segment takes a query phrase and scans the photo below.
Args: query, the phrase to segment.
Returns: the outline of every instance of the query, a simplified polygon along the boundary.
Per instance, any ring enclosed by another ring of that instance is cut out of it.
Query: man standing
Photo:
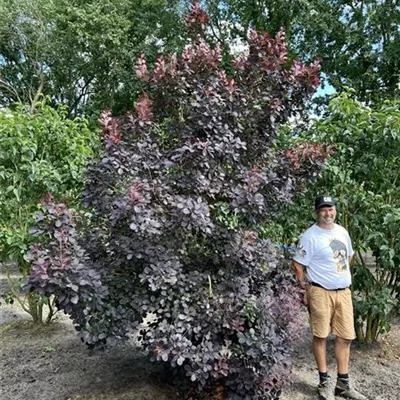
[[[319,372],[318,394],[322,400],[334,400],[334,394],[346,398],[358,400],[366,400],[366,397],[349,385],[349,363],[351,342],[355,337],[351,291],[349,287],[351,284],[350,263],[354,253],[349,235],[347,230],[335,223],[336,213],[335,202],[331,196],[320,196],[315,199],[315,208],[317,223],[305,231],[298,244],[292,264],[300,284],[305,290],[304,302],[308,306],[310,314],[310,324],[313,337],[313,351]],[[335,353],[338,375],[335,389],[333,389],[328,370],[326,351],[327,338],[331,331],[335,336]],[[305,278],[304,267],[307,271],[307,281]]]

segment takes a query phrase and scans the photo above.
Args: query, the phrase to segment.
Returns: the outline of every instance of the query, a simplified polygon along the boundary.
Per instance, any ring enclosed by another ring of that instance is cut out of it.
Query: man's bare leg
[[[339,396],[344,397],[348,399],[359,400],[368,400],[365,396],[353,387],[350,385],[350,381],[348,373],[349,369],[350,350],[351,340],[347,340],[336,336],[335,343],[335,353],[337,365],[338,373],[338,377],[335,389],[335,394]]]
[[[327,364],[326,349],[327,338],[321,338],[313,336],[313,351],[319,372],[327,372],[328,370]]]
[[[350,350],[351,340],[347,340],[339,337],[336,337],[335,342],[335,354],[337,365],[337,370],[339,374],[346,374],[349,372],[349,368]]]
[[[313,336],[313,349],[314,355],[317,365],[319,372],[319,384],[317,388],[319,397],[320,400],[334,400],[334,393],[333,388],[331,385],[331,380],[328,374],[327,358],[326,353],[326,348],[327,338],[320,338]]]

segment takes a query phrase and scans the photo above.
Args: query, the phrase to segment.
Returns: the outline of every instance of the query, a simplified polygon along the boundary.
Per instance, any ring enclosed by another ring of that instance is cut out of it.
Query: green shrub
[[[97,144],[96,137],[88,128],[85,120],[81,119],[70,120],[66,118],[66,109],[61,106],[55,110],[39,102],[33,114],[28,107],[18,106],[13,111],[6,109],[0,110],[0,260],[6,267],[12,263],[16,264],[23,276],[28,276],[31,267],[25,256],[32,240],[29,232],[33,214],[37,211],[40,200],[50,193],[70,203],[75,202],[83,184],[83,173],[88,159],[94,158]],[[36,307],[48,300],[36,297],[33,292],[28,300],[33,305],[26,308],[35,320],[41,320]],[[10,290],[14,295],[18,295],[18,287],[10,284]]]

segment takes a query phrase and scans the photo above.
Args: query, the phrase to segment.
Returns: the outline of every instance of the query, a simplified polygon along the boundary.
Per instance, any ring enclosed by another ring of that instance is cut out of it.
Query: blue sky
[[[324,82],[325,85],[323,89],[321,84],[317,91],[314,95],[314,97],[317,97],[322,96],[327,94],[329,95],[334,93],[335,91],[334,87],[327,83],[326,75],[322,73],[321,76],[321,82]]]

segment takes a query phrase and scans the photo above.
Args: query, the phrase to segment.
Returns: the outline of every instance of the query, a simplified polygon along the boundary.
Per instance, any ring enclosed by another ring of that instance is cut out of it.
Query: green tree
[[[327,82],[340,91],[347,85],[355,88],[359,97],[365,101],[375,101],[386,98],[398,98],[400,91],[399,83],[400,59],[400,5],[398,1],[388,0],[379,1],[369,0],[358,2],[350,0],[254,0],[250,1],[236,0],[206,0],[216,35],[222,42],[228,37],[245,37],[250,26],[260,30],[265,30],[273,34],[280,30],[281,25],[285,27],[293,56],[296,55],[304,60],[314,59],[318,54],[322,59],[322,72],[326,74]]]
[[[82,175],[88,159],[94,156],[97,141],[94,134],[88,129],[86,121],[79,119],[72,120],[66,119],[67,107],[59,107],[57,111],[39,102],[33,114],[28,107],[19,106],[14,110],[0,110],[0,260],[7,268],[11,263],[16,264],[24,277],[30,273],[30,264],[26,257],[27,250],[32,240],[29,231],[32,215],[38,208],[38,202],[50,192],[57,197],[66,199],[73,204],[83,183]],[[34,291],[27,294],[25,300],[20,294],[18,285],[14,286],[9,278],[11,294],[32,317],[35,323],[43,323],[43,303],[50,305],[49,322],[55,310],[48,298],[40,296]]]
[[[400,192],[399,180],[400,176],[400,103],[396,101],[387,101],[378,108],[370,108],[357,101],[348,93],[344,93],[330,101],[328,109],[328,117],[316,123],[311,135],[324,143],[335,147],[335,152],[330,159],[322,177],[310,191],[307,199],[301,198],[286,216],[293,219],[297,210],[304,210],[306,203],[311,204],[314,196],[318,193],[332,193],[337,196],[339,207],[339,220],[350,232],[356,254],[352,268],[354,277],[353,290],[357,339],[362,342],[371,343],[377,339],[379,335],[389,331],[391,314],[394,308],[399,306],[400,282],[400,246],[399,242]],[[297,221],[301,220],[301,211],[297,215]],[[366,254],[372,254],[372,259],[367,259]]]
[[[400,218],[400,190],[398,184],[400,177],[400,101],[386,101],[380,106],[372,108],[365,105],[353,98],[354,91],[340,94],[330,102],[325,119],[317,121],[306,133],[294,137],[291,130],[281,131],[280,146],[295,148],[295,143],[301,144],[311,140],[323,144],[331,155],[320,177],[303,194],[297,195],[293,203],[288,205],[282,214],[262,229],[263,235],[287,246],[295,243],[302,231],[316,220],[309,208],[316,196],[325,193],[336,195],[338,202],[338,222],[349,230],[356,253],[352,267],[354,279],[353,284],[356,330],[358,341],[366,343],[371,343],[390,330],[390,322],[394,311],[399,309],[400,281]],[[292,154],[295,160],[302,161],[302,155]]]
[[[217,30],[218,34],[227,35],[229,29],[231,35],[245,37],[250,27],[260,31],[267,31],[273,35],[279,32],[282,26],[285,28],[289,38],[293,31],[294,25],[300,13],[304,11],[307,5],[304,1],[298,0],[286,0],[282,1],[276,0],[206,0],[205,3],[209,12],[211,22]]]
[[[314,0],[308,2],[308,6],[298,22],[297,43],[296,47],[299,54],[308,57],[314,57],[318,53],[322,58],[323,70],[327,76],[329,82],[338,90],[343,90],[343,86],[349,86],[355,89],[359,98],[365,101],[375,102],[387,98],[398,98],[400,94],[400,32],[398,28],[400,21],[400,3],[396,0],[365,0],[358,2],[351,0]]]
[[[49,2],[42,0],[35,0],[28,2],[21,0],[1,0],[0,8],[0,97],[4,103],[9,105],[16,101],[33,104],[41,92],[50,96],[54,104],[67,104],[69,117],[86,113],[97,115],[107,105],[119,114],[132,106],[140,86],[134,72],[134,62],[140,49],[145,50],[153,58],[160,49],[175,50],[180,46],[180,19],[178,15],[178,1],[156,0],[141,1],[127,0],[104,0],[100,1],[64,0]]]

